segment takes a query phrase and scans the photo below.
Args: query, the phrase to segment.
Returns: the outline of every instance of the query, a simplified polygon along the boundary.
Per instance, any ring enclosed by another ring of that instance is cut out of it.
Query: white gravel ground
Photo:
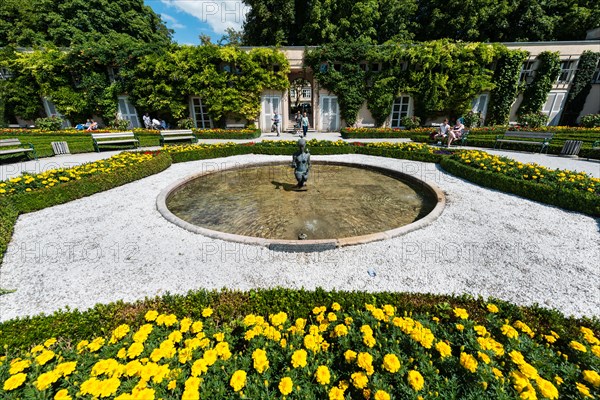
[[[289,157],[252,155],[177,164],[161,173],[115,189],[20,217],[0,272],[0,288],[17,290],[0,298],[0,320],[51,312],[66,307],[82,309],[118,300],[131,301],[168,293],[181,293],[200,288],[216,289],[227,288],[243,290],[281,286],[291,288],[413,292],[491,296],[523,305],[537,304],[576,316],[600,316],[600,220],[479,187],[444,173],[433,164],[355,155],[312,157],[317,160],[322,159],[364,163],[397,169],[436,183],[447,195],[447,206],[441,216],[429,226],[394,239],[318,253],[282,253],[255,246],[219,241],[186,231],[166,221],[156,210],[156,199],[160,191],[176,180],[207,169],[222,168],[236,164],[280,160],[289,161]],[[377,274],[373,277],[366,272],[372,268]]]

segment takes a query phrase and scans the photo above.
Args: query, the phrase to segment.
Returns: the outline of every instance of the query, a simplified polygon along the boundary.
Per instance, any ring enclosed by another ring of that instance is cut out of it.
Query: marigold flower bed
[[[536,331],[519,320],[510,321],[499,316],[502,311],[494,304],[486,304],[484,322],[471,320],[467,310],[462,308],[444,310],[436,315],[425,314],[411,315],[388,304],[381,307],[367,304],[364,309],[343,309],[335,302],[330,307],[316,306],[311,315],[291,321],[284,312],[270,314],[267,318],[251,314],[223,325],[216,324],[210,307],[203,310],[201,319],[195,320],[150,311],[145,314],[146,323],[137,327],[122,324],[107,336],[91,337],[76,344],[50,339],[26,352],[10,351],[0,359],[0,382],[5,398],[36,398],[59,399],[89,398],[142,399],[180,399],[279,398],[326,399],[365,398],[369,399],[490,398],[548,399],[593,397],[600,395],[600,341],[589,328],[582,326],[572,338],[551,330]]]
[[[508,176],[520,180],[529,181],[585,192],[594,193],[600,196],[600,179],[592,177],[584,173],[575,172],[568,170],[553,170],[543,166],[533,163],[524,164],[506,157],[491,155],[485,152],[479,151],[462,151],[457,153],[453,158],[464,164],[474,168],[488,171]]]
[[[125,152],[106,159],[96,161],[71,168],[52,169],[38,174],[33,174],[25,173],[20,176],[12,178],[0,183],[0,195],[8,195],[29,192],[45,188],[50,188],[63,183],[75,180],[79,180],[84,177],[103,174],[144,162],[152,158],[156,153],[148,152],[144,153],[138,152]]]

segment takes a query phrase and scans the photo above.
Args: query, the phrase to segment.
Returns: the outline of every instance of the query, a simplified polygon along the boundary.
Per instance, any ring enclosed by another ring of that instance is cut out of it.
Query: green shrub
[[[110,127],[117,130],[121,131],[125,131],[130,129],[131,127],[131,123],[129,120],[121,119],[116,119],[111,122]]]
[[[471,111],[470,111],[465,115],[464,114],[463,119],[465,127],[470,128],[478,127],[481,121],[481,117],[480,113],[475,113]]]
[[[421,119],[417,116],[408,117],[410,116],[405,116],[401,118],[400,123],[403,126],[407,129],[414,129],[419,127],[420,125]]]
[[[39,118],[35,120],[35,127],[43,131],[58,131],[62,129],[63,120],[60,118],[55,116],[51,116],[53,117]]]
[[[548,120],[548,116],[541,112],[536,113],[531,113],[520,115],[518,117],[518,122],[519,124],[528,128],[538,128],[546,125]]]
[[[589,114],[582,117],[580,123],[581,126],[588,128],[600,127],[600,114]]]
[[[190,129],[194,128],[194,122],[192,118],[184,118],[177,121],[177,127],[181,129]]]

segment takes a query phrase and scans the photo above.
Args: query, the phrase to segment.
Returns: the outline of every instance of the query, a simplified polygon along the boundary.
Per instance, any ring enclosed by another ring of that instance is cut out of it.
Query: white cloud
[[[167,14],[163,13],[160,14],[160,15],[162,19],[166,22],[167,22],[169,28],[176,29],[182,29],[186,26],[182,24],[177,21],[177,19]]]
[[[165,4],[193,16],[202,22],[206,23],[211,27],[213,31],[219,34],[224,34],[226,29],[230,27],[237,30],[240,30],[248,10],[248,7],[239,0],[224,0],[218,1],[196,0],[160,0]]]

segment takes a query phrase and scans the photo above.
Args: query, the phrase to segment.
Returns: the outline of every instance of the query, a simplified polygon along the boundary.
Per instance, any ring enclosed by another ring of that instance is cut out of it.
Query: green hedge
[[[193,129],[193,132],[197,135],[198,139],[252,139],[257,138],[261,136],[261,129],[255,129],[248,133],[248,129],[243,130],[237,130],[233,129],[227,130],[211,130]]]
[[[539,307],[522,307],[496,299],[475,299],[468,295],[456,296],[410,293],[382,292],[378,293],[330,291],[319,289],[312,291],[278,288],[245,292],[224,290],[219,292],[204,290],[191,291],[185,295],[166,295],[132,303],[117,302],[104,305],[100,304],[86,311],[72,310],[60,310],[49,316],[41,315],[11,320],[0,324],[0,354],[7,349],[28,349],[33,345],[53,337],[68,341],[77,341],[101,335],[109,335],[112,330],[122,324],[138,326],[144,323],[143,316],[148,310],[156,310],[161,313],[173,313],[179,316],[200,319],[202,310],[207,307],[213,308],[218,322],[225,324],[250,313],[267,316],[275,311],[285,311],[291,320],[311,314],[313,307],[338,302],[343,309],[362,308],[366,303],[395,305],[402,311],[420,313],[450,313],[453,307],[466,308],[473,320],[484,320],[483,306],[489,300],[501,307],[501,317],[523,321],[541,331],[553,329],[561,336],[575,335],[579,325],[585,325],[600,333],[600,320],[587,318],[577,319],[564,317],[560,312]]]
[[[468,180],[482,186],[513,194],[539,202],[557,206],[565,209],[584,213],[596,217],[600,217],[600,196],[590,193],[586,193],[572,190],[555,188],[547,185],[520,180],[488,171],[479,170],[461,163],[450,158],[446,157],[441,160],[440,164],[444,170],[454,175]]]
[[[5,253],[12,236],[14,226],[18,217],[18,211],[11,202],[7,199],[0,198],[0,267],[1,265],[1,261]]]
[[[394,128],[341,128],[341,134],[342,138],[346,139],[367,138],[410,138],[415,132],[415,130],[409,130]],[[432,128],[427,131],[431,131],[435,128]]]

